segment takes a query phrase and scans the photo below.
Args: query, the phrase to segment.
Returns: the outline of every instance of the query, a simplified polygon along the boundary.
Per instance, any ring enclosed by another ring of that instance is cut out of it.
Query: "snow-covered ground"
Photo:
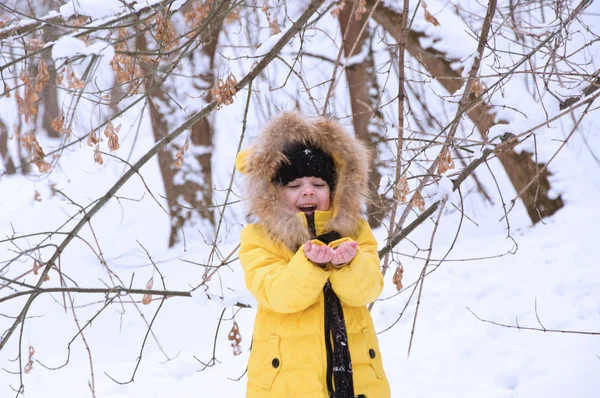
[[[504,232],[466,225],[450,258],[426,278],[410,358],[407,353],[415,306],[415,299],[395,326],[379,335],[385,364],[394,397],[593,397],[600,396],[600,336],[565,334],[510,329],[478,321],[471,312],[482,318],[504,324],[551,329],[600,332],[600,278],[596,228],[600,223],[595,196],[568,205],[552,218],[533,227],[513,227],[511,233],[519,247],[515,254],[506,254],[515,248]],[[123,386],[110,380],[129,381],[146,334],[145,324],[133,306],[114,303],[98,316],[84,334],[91,351],[97,397],[243,397],[245,384],[244,375],[255,309],[235,310],[197,297],[167,299],[152,326],[156,340],[149,335],[134,382]],[[110,267],[129,283],[134,274],[133,287],[142,287],[153,274],[155,289],[161,282],[136,239],[148,250],[162,273],[168,290],[185,290],[201,281],[203,268],[180,260],[204,261],[208,250],[198,237],[188,237],[188,251],[164,249],[166,222],[151,200],[143,199],[147,206],[123,203],[123,214],[118,204],[107,207],[92,224]],[[33,370],[24,376],[26,397],[89,397],[90,365],[81,339],[73,341],[68,364],[59,370],[49,370],[41,366],[57,367],[68,361],[67,345],[77,332],[71,313],[63,311],[61,294],[42,296],[35,301],[22,335],[22,347],[35,347]],[[33,202],[32,184],[21,178],[2,179],[0,192],[2,237],[11,234],[12,228],[21,233],[52,227],[63,215],[65,201],[43,197],[42,202]],[[378,332],[394,325],[408,298],[424,261],[403,256],[406,290],[394,298],[395,289],[388,276],[385,289],[372,311]],[[75,243],[60,260],[64,273],[88,287],[100,287],[109,278],[85,245]],[[238,261],[232,262],[210,284],[213,294],[225,293],[229,302],[253,302],[244,289]],[[105,301],[103,295],[73,295],[80,323],[90,319]],[[453,237],[457,214],[447,216],[446,229],[438,234],[433,260],[443,256]],[[242,333],[242,355],[235,357],[227,339],[233,313]],[[10,387],[18,384],[18,376],[3,372],[0,395],[12,397]],[[5,370],[15,370],[16,343],[0,357]],[[2,304],[2,315],[15,315],[22,304],[22,299]],[[146,306],[138,305],[148,322],[159,307],[160,300]],[[412,244],[403,243],[398,251],[408,256],[416,253]],[[417,232],[411,239],[425,244],[429,234]],[[236,247],[234,243],[219,246],[224,255]],[[72,175],[95,181],[99,180],[82,171]],[[4,330],[12,319],[1,317],[0,322]],[[376,232],[382,242],[386,234],[381,228]],[[57,274],[52,272],[50,284],[57,284]],[[214,344],[218,362],[211,363]],[[3,245],[2,260],[11,252]],[[194,358],[215,365],[206,368]],[[156,169],[144,175],[150,181]],[[497,223],[497,217],[490,217],[487,222]]]

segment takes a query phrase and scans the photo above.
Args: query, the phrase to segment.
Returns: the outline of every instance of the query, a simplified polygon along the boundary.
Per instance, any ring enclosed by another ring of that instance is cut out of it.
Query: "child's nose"
[[[314,196],[314,190],[312,188],[308,187],[302,191],[302,196]]]

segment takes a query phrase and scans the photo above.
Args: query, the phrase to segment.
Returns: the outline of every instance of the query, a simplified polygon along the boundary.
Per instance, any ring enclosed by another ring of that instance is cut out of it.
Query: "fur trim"
[[[243,168],[247,178],[246,192],[250,214],[256,217],[275,239],[281,240],[287,247],[294,251],[310,238],[307,230],[299,221],[294,210],[288,208],[281,199],[280,188],[270,181],[279,168],[287,159],[282,152],[288,144],[297,142],[319,147],[324,151],[332,155],[335,161],[338,177],[332,204],[333,216],[326,229],[338,231],[342,236],[352,237],[357,234],[361,217],[361,205],[367,196],[369,155],[365,146],[351,135],[334,119],[323,117],[312,119],[303,118],[297,112],[285,112],[269,122],[256,139],[249,154],[245,157]]]

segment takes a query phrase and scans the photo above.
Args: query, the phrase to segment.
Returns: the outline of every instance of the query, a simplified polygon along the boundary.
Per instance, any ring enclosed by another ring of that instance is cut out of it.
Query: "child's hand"
[[[324,265],[330,262],[334,256],[334,250],[327,246],[319,246],[314,244],[310,241],[307,241],[304,246],[304,251],[307,258],[314,263],[320,265]]]
[[[357,248],[358,244],[357,242],[343,242],[336,248],[333,254],[333,258],[330,260],[331,264],[335,266],[347,263],[351,261],[355,256],[357,252]]]

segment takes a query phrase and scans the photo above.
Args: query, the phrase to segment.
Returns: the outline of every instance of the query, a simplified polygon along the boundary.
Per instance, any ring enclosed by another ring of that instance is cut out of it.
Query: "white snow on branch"
[[[437,201],[441,201],[448,198],[452,195],[454,186],[453,183],[447,176],[443,175],[438,183],[438,190],[434,200]]]
[[[271,36],[255,51],[254,56],[257,57],[263,56],[269,53],[275,45],[283,36],[293,25],[289,23],[289,26],[285,28],[279,33]]]
[[[65,20],[74,15],[86,15],[95,18],[101,18],[109,16],[113,16],[125,12],[133,10],[138,12],[161,3],[162,0],[149,0],[129,1],[125,2],[122,0],[73,0],[60,7],[59,12]],[[174,0],[168,8],[172,11],[178,10],[187,0]]]
[[[119,0],[73,0],[60,7],[59,11],[62,16],[66,20],[74,15],[85,15],[97,18],[118,14],[125,11],[125,3]]]
[[[143,10],[145,8],[156,5],[156,4],[161,2],[163,0],[141,0],[139,1],[138,1],[133,4],[133,8],[137,11]],[[188,1],[189,0],[176,0],[167,8],[171,11],[175,11],[179,10],[180,7]]]
[[[79,55],[91,55],[93,54],[105,56],[110,60],[114,57],[115,52],[112,46],[103,42],[97,42],[89,46],[87,46],[85,42],[79,39],[70,36],[66,36],[60,38],[53,44],[51,57],[55,60],[63,58],[70,58]]]

